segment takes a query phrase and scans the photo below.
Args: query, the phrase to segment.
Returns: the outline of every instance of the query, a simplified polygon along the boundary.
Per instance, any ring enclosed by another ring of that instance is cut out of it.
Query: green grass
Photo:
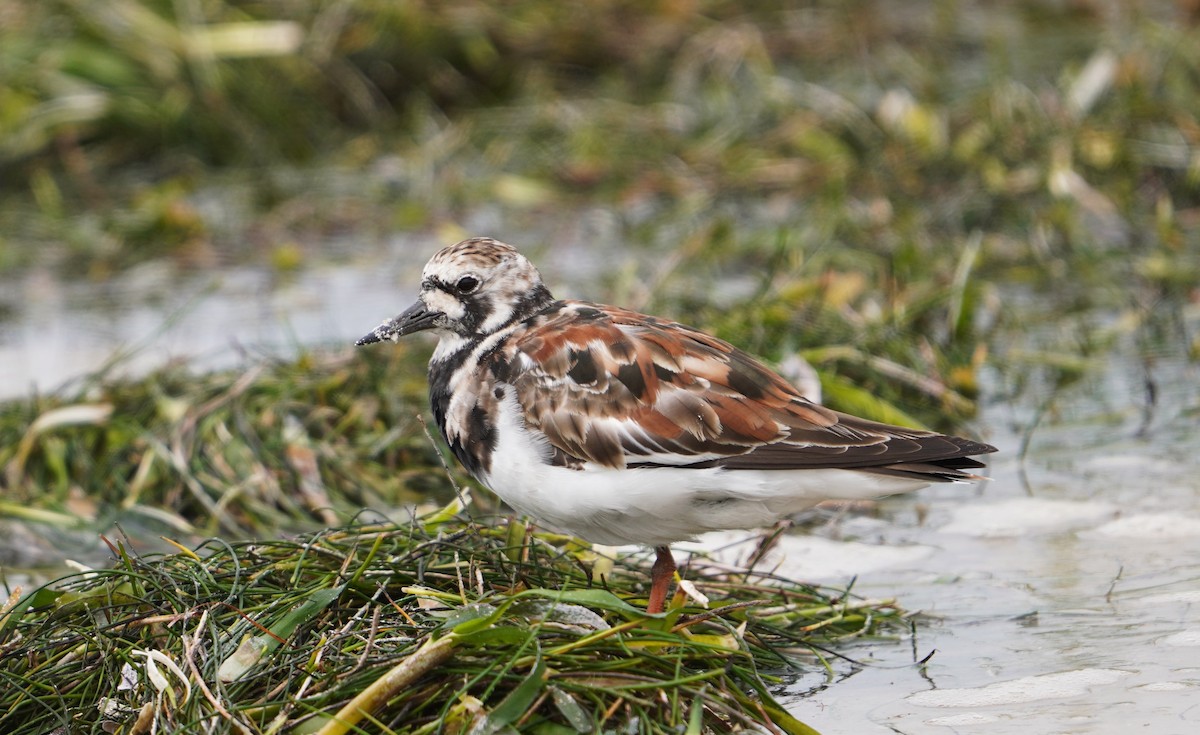
[[[105,380],[96,375],[73,392],[0,405],[0,465],[5,471],[5,503],[0,513],[17,513],[29,506],[60,512],[65,520],[104,528],[115,521],[135,521],[185,534],[221,534],[240,539],[279,529],[345,522],[364,507],[391,509],[452,495],[434,444],[423,430],[420,417],[425,408],[424,353],[396,349],[364,359],[343,355],[304,357],[295,362],[260,365],[247,370],[196,375],[178,364],[137,380]]]
[[[0,729],[7,733],[70,732],[308,733],[565,732],[720,733],[759,727],[800,735],[814,732],[787,714],[773,697],[792,671],[833,667],[827,647],[854,639],[906,636],[912,623],[890,601],[861,600],[842,590],[818,589],[744,570],[690,565],[686,576],[713,601],[708,610],[678,595],[667,613],[649,617],[641,611],[648,571],[636,558],[606,562],[573,540],[531,531],[520,524],[482,525],[457,517],[452,507],[397,527],[364,525],[332,529],[286,542],[208,542],[195,551],[138,558],[115,541],[116,566],[68,576],[26,594],[14,593],[0,616]]]

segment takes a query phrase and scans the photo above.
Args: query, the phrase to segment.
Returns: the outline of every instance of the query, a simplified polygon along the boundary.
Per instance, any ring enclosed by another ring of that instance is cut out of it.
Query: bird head
[[[402,336],[431,329],[441,336],[455,335],[463,339],[482,337],[535,313],[553,300],[536,267],[513,247],[490,238],[472,238],[443,249],[433,256],[423,270],[420,293],[416,302],[396,317],[386,320],[355,343],[359,346],[387,340],[396,341]]]

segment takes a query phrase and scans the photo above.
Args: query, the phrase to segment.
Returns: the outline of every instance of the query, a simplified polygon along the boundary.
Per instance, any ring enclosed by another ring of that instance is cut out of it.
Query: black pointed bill
[[[435,320],[441,316],[440,312],[429,310],[423,302],[419,300],[399,315],[382,323],[371,332],[356,341],[356,347],[383,341],[395,341],[406,335],[429,329],[435,326]]]

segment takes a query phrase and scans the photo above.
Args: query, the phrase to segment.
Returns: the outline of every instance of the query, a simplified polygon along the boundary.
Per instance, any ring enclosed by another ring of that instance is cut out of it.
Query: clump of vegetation
[[[532,532],[521,524],[483,525],[463,520],[454,505],[400,527],[359,526],[326,531],[289,541],[228,543],[211,540],[198,550],[141,558],[114,543],[118,563],[111,569],[78,572],[24,595],[16,591],[0,612],[0,730],[13,734],[55,732],[302,733],[565,732],[718,733],[760,728],[799,735],[814,733],[789,715],[772,695],[789,670],[832,666],[824,648],[833,642],[906,634],[911,623],[890,601],[858,599],[841,590],[816,589],[746,570],[695,563],[687,570],[693,597],[678,595],[667,613],[650,617],[639,610],[648,576],[637,560],[610,561],[564,537]],[[711,597],[711,610],[694,604],[701,593]]]
[[[29,517],[31,505],[57,514],[38,513],[37,520],[104,525],[132,518],[181,533],[221,534],[238,539],[258,535],[265,529],[310,527],[315,523],[338,525],[364,507],[391,509],[437,498],[448,499],[450,490],[435,446],[422,429],[421,416],[427,402],[423,352],[397,347],[365,360],[346,355],[310,355],[295,361],[200,375],[175,364],[138,380],[92,377],[72,392],[0,404],[0,485],[5,489],[0,514]]]

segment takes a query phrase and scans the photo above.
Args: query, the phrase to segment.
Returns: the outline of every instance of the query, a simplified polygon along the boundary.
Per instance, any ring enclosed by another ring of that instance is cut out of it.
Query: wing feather
[[[851,468],[937,480],[969,477],[961,470],[983,466],[966,456],[996,451],[993,447],[957,437],[877,423],[842,414],[808,401],[773,371],[726,342],[683,325],[608,306],[569,301],[535,319],[515,344],[507,378],[516,390],[526,423],[547,435],[557,461],[570,465],[586,461],[609,467],[650,466],[725,467],[729,469],[790,469]]]

